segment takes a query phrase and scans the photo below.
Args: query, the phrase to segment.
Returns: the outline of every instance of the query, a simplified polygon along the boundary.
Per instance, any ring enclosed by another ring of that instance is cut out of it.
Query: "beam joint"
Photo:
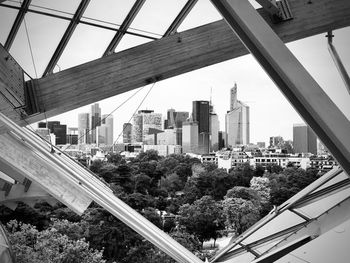
[[[127,16],[124,20],[122,24],[108,46],[103,55],[104,56],[106,56],[112,54],[117,46],[120,42],[122,38],[125,34],[130,25],[133,21],[145,2],[145,0],[137,0],[134,4]]]

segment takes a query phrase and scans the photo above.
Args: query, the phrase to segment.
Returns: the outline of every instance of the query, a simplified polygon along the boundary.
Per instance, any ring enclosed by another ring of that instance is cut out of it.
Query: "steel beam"
[[[118,31],[113,38],[102,56],[106,56],[112,54],[126,32],[129,27],[142,7],[145,1],[146,0],[137,0],[134,4],[127,16],[120,27],[119,27]]]
[[[175,19],[166,31],[163,36],[163,37],[168,36],[176,32],[178,28],[186,17],[187,17],[188,14],[192,9],[198,1],[199,0],[188,0],[187,2]]]
[[[305,69],[266,22],[261,17],[247,0],[227,0],[223,1],[211,0],[233,30],[260,64],[301,116],[310,126],[319,138],[330,151],[341,166],[350,176],[350,142],[349,138],[350,122],[307,71]]]
[[[25,15],[31,2],[31,0],[24,0],[17,15],[10,32],[8,36],[4,46],[6,50],[9,50],[11,47],[19,29],[21,25]]]
[[[90,1],[91,0],[82,0],[79,5],[73,17],[64,34],[52,57],[49,62],[43,74],[43,76],[52,73],[52,72],[63,52],[75,29],[78,24]]]
[[[333,42],[332,40],[334,36],[332,33],[332,31],[329,31],[327,35],[328,41],[328,49],[333,60],[344,83],[346,88],[350,95],[350,79],[348,74],[339,56],[337,51],[333,44]]]

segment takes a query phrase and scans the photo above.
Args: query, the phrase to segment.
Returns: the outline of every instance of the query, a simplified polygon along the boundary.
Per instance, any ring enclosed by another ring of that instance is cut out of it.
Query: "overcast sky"
[[[261,68],[251,55],[241,57],[175,77],[156,83],[140,109],[150,109],[165,116],[167,109],[172,108],[179,111],[191,111],[193,100],[209,100],[212,89],[212,102],[220,120],[221,130],[224,130],[224,115],[229,108],[229,91],[236,81],[238,88],[238,99],[250,106],[250,140],[254,143],[260,141],[268,142],[268,137],[281,135],[285,139],[292,139],[292,131],[293,123],[300,123],[302,120],[279,90]],[[327,40],[324,34],[287,44],[290,49],[343,112],[350,120],[350,97],[332,61],[327,49]],[[114,34],[113,32],[79,24],[59,62],[54,71],[62,70],[100,57]],[[38,15],[27,13],[26,22],[30,37],[36,67],[39,77],[46,66],[66,27],[68,22]],[[187,0],[175,1],[148,0],[131,27],[141,30],[145,30],[161,35]],[[86,11],[85,16],[120,24],[133,2],[119,0],[117,5],[111,0],[93,0]],[[200,0],[181,26],[180,31],[220,19],[220,16],[208,0]],[[23,24],[10,52],[20,64],[31,76],[35,77],[34,67],[31,61],[28,42]],[[123,123],[128,122],[132,115],[150,87],[146,87],[114,113],[115,140],[121,131]],[[346,68],[350,71],[350,28],[334,31],[334,44],[340,55]],[[14,10],[0,8],[0,40],[3,45],[16,14]],[[72,13],[79,2],[67,0],[61,1],[33,0],[32,4],[56,8]],[[103,114],[108,114],[114,110],[135,91],[131,91],[99,102]],[[71,112],[52,118],[70,126],[77,126],[77,117],[78,113],[89,111],[89,105]],[[149,41],[126,34],[116,51]],[[120,18],[115,15],[119,12]]]

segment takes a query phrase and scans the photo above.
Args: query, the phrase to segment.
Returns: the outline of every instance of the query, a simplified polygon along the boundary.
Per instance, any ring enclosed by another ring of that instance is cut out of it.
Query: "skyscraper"
[[[305,124],[294,124],[293,127],[293,146],[295,153],[308,153],[317,154],[317,139],[316,135],[311,128],[311,127]]]
[[[218,151],[219,149],[219,127],[220,127],[218,115],[217,114],[212,112],[211,114],[210,112],[210,151]]]
[[[226,142],[226,146],[247,145],[250,141],[250,133],[249,129],[250,129],[249,107],[242,102],[237,99],[237,84],[235,83],[234,87],[230,91],[230,111],[228,111],[225,117]]]
[[[145,135],[149,135],[149,129],[152,128],[161,130],[162,128],[162,116],[160,113],[156,113],[155,114],[153,110],[142,110],[138,111],[138,114],[133,115],[132,132],[132,141],[135,142],[143,142]]]
[[[96,104],[91,105],[90,116],[90,123],[89,121],[90,127],[89,125],[90,133],[90,143],[92,144],[96,144],[98,140],[97,137],[97,127],[100,126],[101,126],[101,108],[100,108],[98,103],[94,103]]]
[[[182,128],[182,123],[186,121],[189,117],[189,112],[182,112],[176,111],[173,109],[168,109],[167,112],[167,118],[164,123],[164,129],[181,128]]]
[[[114,116],[105,114],[106,115],[102,115],[101,124],[102,125],[98,127],[98,144],[113,145],[114,141],[113,140],[113,117]]]
[[[132,131],[132,124],[130,123],[124,123],[123,126],[123,143],[131,143],[132,139],[132,135],[131,137]]]
[[[183,153],[198,153],[198,134],[199,136],[198,129],[198,122],[188,121],[190,122],[187,122],[183,123],[182,134],[182,149]]]
[[[209,101],[193,101],[193,105],[192,116],[193,122],[197,122],[198,124],[198,152],[202,154],[208,153],[209,151],[209,147],[210,125],[210,105]]]
[[[78,114],[78,144],[88,144],[89,142],[89,113],[82,113]]]
[[[61,121],[50,121],[48,122],[40,122],[38,125],[39,128],[48,128],[49,132],[55,135],[55,140],[54,145],[63,145],[67,143],[67,125],[64,125],[59,122]]]

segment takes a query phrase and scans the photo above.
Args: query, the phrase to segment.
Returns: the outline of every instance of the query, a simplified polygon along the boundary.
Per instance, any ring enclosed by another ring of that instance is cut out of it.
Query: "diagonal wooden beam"
[[[210,65],[247,54],[249,53],[223,20],[176,34],[151,42],[72,68],[38,79],[37,94],[38,103],[45,108],[47,117],[51,117],[77,108],[145,85],[152,82],[168,78]],[[290,0],[289,3],[295,19],[279,24],[273,24],[265,11],[260,9],[259,12],[284,42],[289,42],[344,27],[350,25],[350,0],[324,0],[314,1],[310,4],[304,1]],[[44,119],[44,113],[26,118],[29,123],[35,122]],[[2,112],[6,115],[13,111],[10,107],[7,111],[2,107]],[[25,122],[16,122],[25,126]]]

